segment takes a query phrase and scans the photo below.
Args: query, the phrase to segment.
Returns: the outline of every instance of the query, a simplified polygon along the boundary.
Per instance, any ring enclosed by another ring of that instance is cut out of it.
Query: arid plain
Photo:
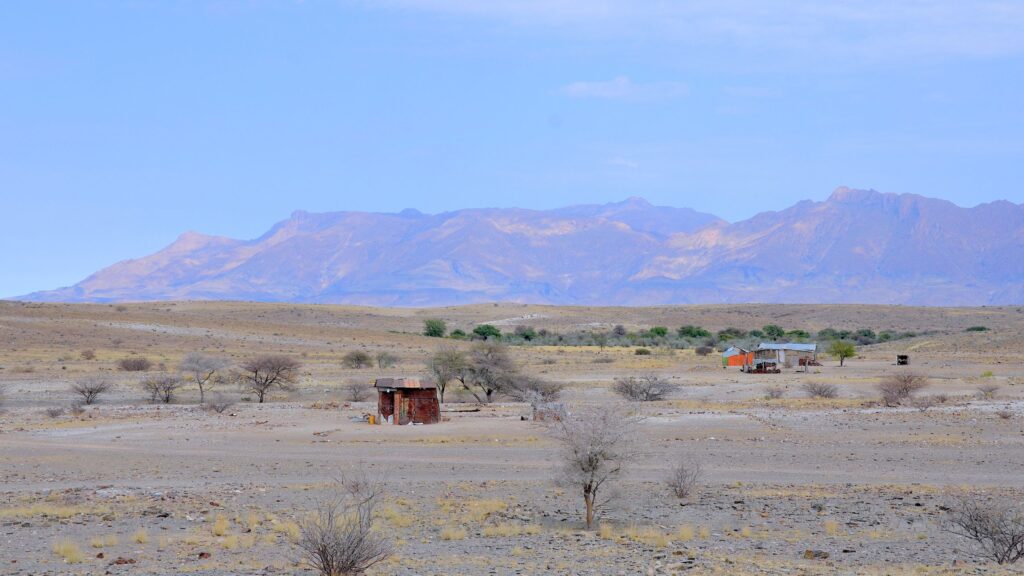
[[[293,541],[299,523],[337,479],[358,469],[386,483],[378,527],[395,539],[397,553],[371,574],[978,574],[1013,572],[974,556],[968,542],[944,529],[950,503],[965,493],[1018,504],[1024,496],[1024,309],[1017,307],[951,308],[803,305],[732,305],[637,308],[556,307],[504,304],[425,309],[184,302],[112,305],[0,303],[0,380],[4,388],[0,441],[0,574],[305,574]],[[449,392],[439,425],[375,427],[353,419],[375,411],[373,401],[349,403],[346,385],[386,375],[426,376],[428,360],[442,344],[468,349],[473,343],[422,336],[423,321],[435,317],[465,331],[485,322],[508,330],[520,325],[560,332],[697,325],[715,331],[731,326],[749,330],[771,324],[813,332],[829,327],[918,333],[911,338],[860,347],[843,365],[822,354],[822,366],[758,375],[722,368],[720,354],[656,348],[641,357],[630,347],[512,346],[509,351],[524,373],[567,385],[562,400],[569,409],[614,402],[611,385],[617,377],[657,374],[681,386],[666,400],[642,403],[642,453],[624,476],[594,531],[582,530],[580,497],[554,482],[558,451],[544,424],[527,420],[531,407],[502,398],[479,408],[466,393]],[[263,353],[287,354],[303,363],[295,390],[273,392],[264,404],[241,400],[246,395],[227,383],[215,389],[240,401],[221,414],[201,408],[196,390],[185,387],[171,404],[153,403],[138,385],[142,374],[117,369],[120,359],[143,356],[153,362],[152,372],[175,369],[187,352],[216,354],[236,362]],[[901,369],[927,376],[929,385],[921,394],[938,400],[892,407],[880,404],[877,384]],[[681,459],[700,464],[704,473],[695,494],[680,501],[663,484],[671,465]],[[72,383],[95,375],[110,379],[115,388],[79,414],[70,412]],[[341,359],[352,350],[392,353],[399,363],[391,368],[346,369]],[[801,386],[810,381],[838,386],[838,398],[808,399]],[[910,367],[895,367],[896,354],[910,354]],[[782,398],[765,399],[769,387],[783,387]]]

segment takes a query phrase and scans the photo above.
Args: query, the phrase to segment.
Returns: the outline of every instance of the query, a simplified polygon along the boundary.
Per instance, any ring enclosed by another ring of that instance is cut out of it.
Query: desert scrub
[[[838,522],[834,520],[827,520],[823,522],[823,526],[826,534],[830,536],[835,536],[839,535],[840,531]]]
[[[461,527],[445,527],[440,533],[441,540],[450,541],[461,540],[465,539],[467,533],[465,529]]]
[[[411,526],[414,522],[414,518],[412,514],[404,513],[393,507],[386,507],[381,511],[381,515],[388,523],[397,528],[405,528]]]
[[[81,515],[93,515],[98,516],[108,514],[111,510],[105,506],[89,507],[74,505],[61,505],[43,502],[14,508],[0,509],[0,518],[29,518],[37,516],[65,519]]]
[[[686,542],[692,540],[695,536],[695,530],[693,526],[689,524],[684,524],[678,528],[675,535],[675,539],[681,542]]]
[[[641,527],[631,526],[623,532],[623,537],[634,542],[657,548],[663,548],[668,547],[671,542],[670,537],[661,531],[653,527]]]
[[[132,534],[132,541],[139,544],[144,544],[149,541],[149,537],[148,532],[144,529],[140,529]]]
[[[295,521],[276,521],[272,524],[274,532],[281,534],[289,538],[290,540],[295,541],[300,537],[300,527]]]
[[[229,527],[229,523],[226,517],[218,513],[212,525],[212,531],[213,535],[218,537],[223,536],[227,533]]]
[[[482,530],[482,535],[486,537],[512,537],[524,535],[535,535],[541,532],[540,527],[535,525],[527,525],[507,523],[487,526]]]
[[[53,552],[58,556],[62,558],[65,563],[72,564],[82,563],[86,557],[77,544],[67,539],[64,539],[57,542],[53,545]]]

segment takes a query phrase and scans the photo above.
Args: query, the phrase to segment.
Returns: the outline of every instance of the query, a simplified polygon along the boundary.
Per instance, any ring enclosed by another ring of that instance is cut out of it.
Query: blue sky
[[[0,4],[0,195],[5,216],[0,232],[0,296],[67,285],[112,262],[156,251],[185,230],[253,238],[297,209],[396,211],[410,206],[429,212],[481,206],[549,207],[615,201],[638,194],[657,204],[694,207],[734,221],[805,199],[824,199],[838,185],[937,196],[967,206],[1000,198],[1024,203],[1024,1],[739,0],[657,1],[625,0],[383,0],[188,2],[11,0]]]

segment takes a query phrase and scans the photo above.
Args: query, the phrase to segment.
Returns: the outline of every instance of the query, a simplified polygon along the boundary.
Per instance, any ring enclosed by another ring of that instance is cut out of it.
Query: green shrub
[[[424,328],[423,335],[430,337],[444,337],[447,331],[446,323],[440,319],[426,319],[424,322]]]
[[[501,337],[501,331],[495,326],[488,324],[477,325],[473,330],[473,334],[478,337],[484,339],[497,339]]]

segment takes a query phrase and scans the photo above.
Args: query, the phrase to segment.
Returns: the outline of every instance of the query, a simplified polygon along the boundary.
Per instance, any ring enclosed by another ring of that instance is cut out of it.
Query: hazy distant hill
[[[498,300],[561,304],[632,304],[742,302],[845,302],[927,304],[991,304],[1024,302],[1024,206],[1001,201],[964,209],[943,200],[840,188],[825,202],[804,201],[780,212],[767,212],[734,224],[689,209],[657,207],[637,198],[614,204],[578,206],[546,211],[515,209],[471,209],[429,216],[410,209],[398,214],[347,212],[319,214],[297,212],[256,240],[244,241],[187,232],[164,250],[143,258],[123,261],[100,271],[72,287],[29,295],[24,299],[50,301],[85,301],[219,299],[407,305],[441,305]]]

